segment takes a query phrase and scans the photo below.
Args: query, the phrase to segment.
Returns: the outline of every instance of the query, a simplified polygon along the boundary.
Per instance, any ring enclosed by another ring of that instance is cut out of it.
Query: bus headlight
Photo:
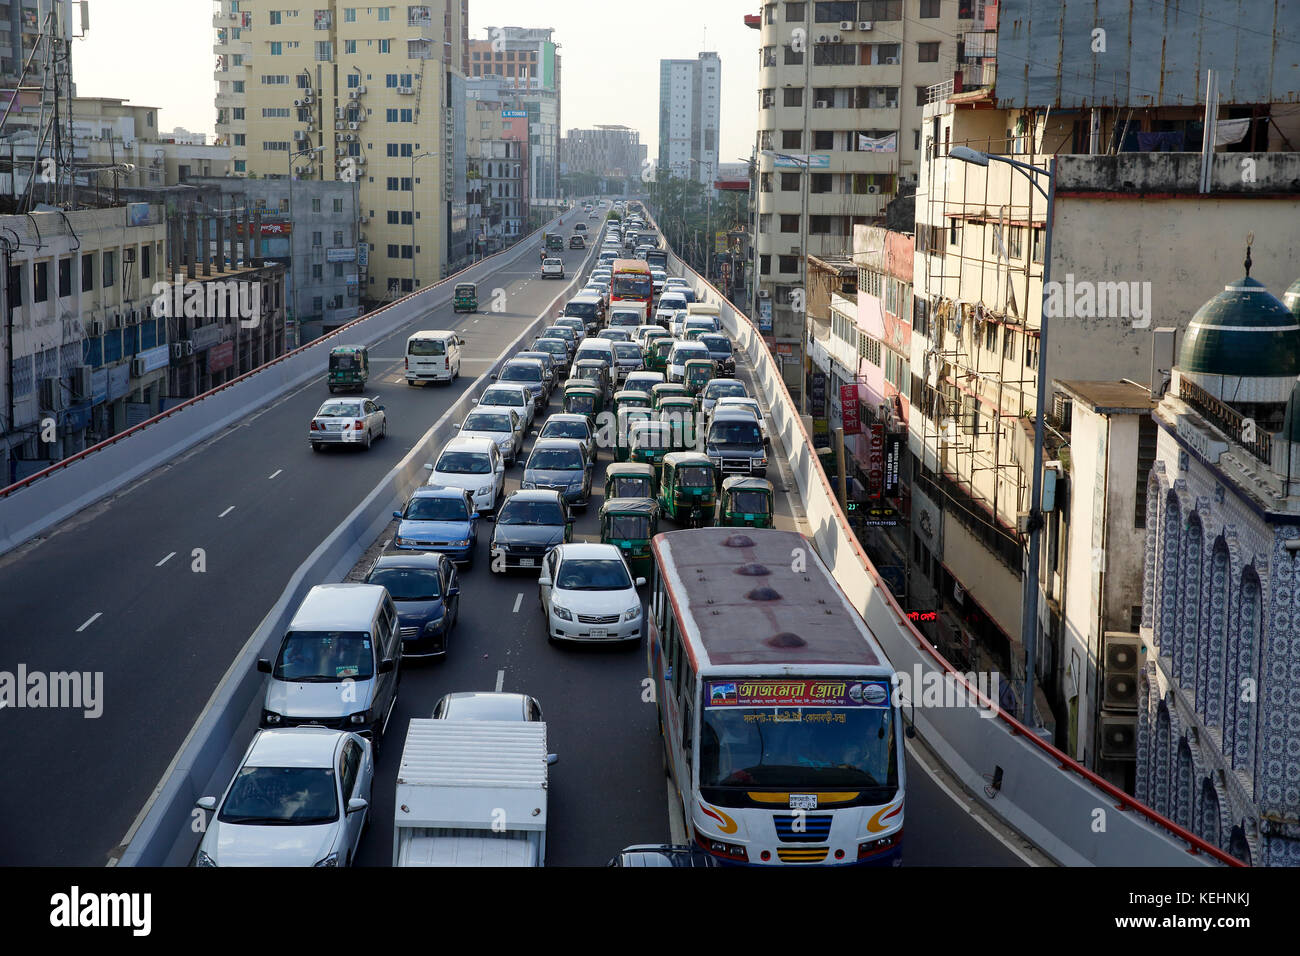
[[[879,839],[858,843],[858,859],[863,860],[889,850],[897,846],[901,839],[902,831],[901,829],[893,834]]]
[[[732,844],[709,837],[701,834],[697,834],[697,841],[705,850],[713,855],[740,862],[749,862],[746,848],[741,845]]]

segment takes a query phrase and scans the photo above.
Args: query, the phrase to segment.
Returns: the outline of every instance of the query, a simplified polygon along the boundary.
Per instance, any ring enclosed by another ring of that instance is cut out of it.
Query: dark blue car
[[[393,512],[393,516],[401,520],[392,544],[396,550],[445,553],[458,563],[472,564],[477,543],[478,519],[470,493],[465,489],[446,487],[425,487],[415,491],[403,510]]]
[[[403,657],[428,657],[445,656],[448,651],[450,635],[458,618],[459,594],[458,572],[448,555],[433,553],[403,553],[380,556],[367,574],[364,582],[385,587],[392,598],[398,614]]]

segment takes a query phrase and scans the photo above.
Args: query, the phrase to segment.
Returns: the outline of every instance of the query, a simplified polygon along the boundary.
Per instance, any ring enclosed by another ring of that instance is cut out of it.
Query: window
[[[843,43],[827,43],[814,45],[814,65],[855,65],[857,61],[856,45]]]
[[[802,144],[802,130],[782,130],[782,149],[800,149]]]
[[[789,87],[784,89],[783,105],[787,107],[802,107],[803,103],[803,89],[800,87]]]
[[[925,19],[938,18],[941,16],[940,5],[941,7],[941,0],[920,0],[920,7],[919,18]]]
[[[1008,360],[1016,358],[1016,349],[1017,345],[1016,338],[1017,334],[1015,330],[1011,328],[1006,328],[1003,334],[1003,358]]]
[[[915,89],[916,98],[915,105],[919,107],[925,106],[927,102],[927,87],[923,86],[917,86]]]
[[[323,278],[323,266],[320,264],[312,264],[312,279],[319,280]]]
[[[281,25],[281,12],[277,10],[273,10],[269,12],[269,19],[270,25]]]
[[[312,246],[317,247],[322,246],[322,234],[319,230],[312,233]]]
[[[378,10],[378,22],[386,22],[390,20],[391,8],[385,7],[380,7]]]
[[[793,255],[782,255],[778,257],[778,271],[781,273],[796,273],[799,271],[798,266],[798,257]]]
[[[1036,369],[1038,364],[1039,346],[1039,337],[1027,334],[1024,359],[1024,365],[1030,369]]]
[[[357,50],[357,41],[355,40],[349,39],[344,41],[345,54],[356,54]]]
[[[938,62],[940,44],[937,42],[923,42],[917,44],[917,48],[918,62]]]
[[[95,266],[93,253],[84,253],[81,258],[81,291],[86,292],[93,291],[95,278]]]
[[[771,254],[765,254],[760,256],[760,275],[771,275]]]
[[[812,132],[814,150],[834,150],[834,139],[835,131],[829,130],[818,130]]]
[[[783,172],[781,175],[781,187],[782,191],[796,191],[800,189],[800,173]]]
[[[814,23],[837,23],[841,21],[857,19],[857,5],[856,0],[838,0],[838,2],[814,2]]]
[[[147,245],[141,247],[140,254],[141,269],[140,270],[141,278],[147,279],[151,277],[152,269],[152,247]]]
[[[1023,248],[1022,237],[1023,227],[1019,226],[1012,226],[1009,230],[1009,256],[1015,259],[1019,259],[1023,258]]]
[[[794,233],[799,231],[799,215],[795,214],[781,214],[780,219],[780,231],[784,233]]]
[[[789,44],[783,47],[784,53],[784,65],[802,65],[804,61],[804,54],[801,50],[796,52]],[[769,66],[775,64],[765,64]]]
[[[344,22],[356,22],[356,8],[344,8]]]
[[[955,247],[960,247],[961,221],[954,217],[950,219],[949,233],[949,237],[948,241],[950,246]]]
[[[870,336],[864,334],[859,337],[859,357],[876,367],[881,367],[882,346],[880,341]]]
[[[66,297],[72,294],[72,258],[61,258],[58,262],[58,293],[59,297]]]
[[[385,54],[390,52],[390,41],[386,39],[378,40],[378,53]]]
[[[273,56],[277,56],[282,55],[282,49],[283,45],[282,42],[272,41],[270,44],[270,54]]]
[[[102,286],[105,288],[112,287],[115,283],[116,260],[114,251],[105,251],[103,254]]]
[[[984,323],[984,345],[986,350],[992,353],[996,353],[997,347],[998,331],[998,327],[996,322],[987,319]]]
[[[806,18],[806,2],[787,2],[785,5],[785,22],[803,22]]]
[[[809,188],[811,193],[828,193],[832,191],[833,187],[833,174],[825,173],[812,173]]]
[[[1044,259],[1044,229],[1041,227],[1035,227],[1032,231],[1032,258],[1035,263],[1043,263]]]
[[[903,19],[903,0],[860,0],[858,7],[858,19],[874,21],[895,21]]]
[[[33,302],[38,303],[48,301],[48,262],[35,262],[33,266]]]
[[[759,215],[759,234],[767,234],[771,232],[772,214],[768,213]]]

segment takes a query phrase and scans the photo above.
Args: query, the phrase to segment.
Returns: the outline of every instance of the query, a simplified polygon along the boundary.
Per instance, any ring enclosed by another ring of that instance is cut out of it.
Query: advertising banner
[[[209,374],[227,369],[233,365],[234,345],[233,339],[213,347],[207,352],[207,366]]]
[[[861,433],[861,425],[859,415],[859,402],[857,384],[848,384],[840,386],[840,397],[842,413],[843,430],[845,435],[857,435]]]
[[[708,707],[778,707],[793,706],[888,707],[890,699],[890,683],[885,680],[858,681],[851,679],[748,679],[707,681],[706,690]]]
[[[867,497],[871,499],[877,499],[881,497],[884,489],[885,450],[885,430],[883,424],[875,424],[870,427],[869,434],[867,480],[868,478]]]
[[[885,497],[897,498],[900,492],[899,471],[902,452],[903,436],[899,434],[888,434],[885,439],[884,462],[884,486],[883,493]]]

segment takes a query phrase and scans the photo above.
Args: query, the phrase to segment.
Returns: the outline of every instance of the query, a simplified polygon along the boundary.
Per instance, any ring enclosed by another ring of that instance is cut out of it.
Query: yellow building
[[[216,15],[217,143],[231,146],[233,175],[359,182],[359,219],[367,299],[385,299],[434,282],[465,261],[467,244],[464,187],[464,63],[467,40],[467,0],[436,0],[420,4],[353,6],[326,0],[292,9],[282,0],[222,0]]]

